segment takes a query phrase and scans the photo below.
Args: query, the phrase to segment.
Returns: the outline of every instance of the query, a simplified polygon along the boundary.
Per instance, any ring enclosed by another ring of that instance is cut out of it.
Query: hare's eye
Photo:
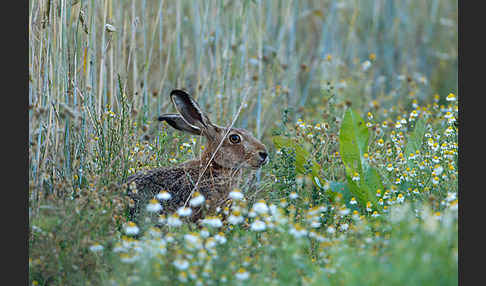
[[[241,141],[241,139],[239,135],[235,134],[231,134],[229,137],[230,142],[234,144],[240,143]]]

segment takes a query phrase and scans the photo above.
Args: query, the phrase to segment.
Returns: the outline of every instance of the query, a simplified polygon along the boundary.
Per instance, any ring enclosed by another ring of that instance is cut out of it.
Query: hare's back
[[[129,195],[136,201],[141,201],[146,202],[154,197],[162,191],[166,191],[172,196],[168,203],[175,205],[179,205],[181,201],[188,197],[192,188],[192,184],[197,178],[193,170],[189,170],[181,167],[174,167],[172,168],[162,168],[156,169],[143,173],[139,173],[128,178],[126,182],[130,185],[133,181],[136,185],[136,192],[129,191]]]

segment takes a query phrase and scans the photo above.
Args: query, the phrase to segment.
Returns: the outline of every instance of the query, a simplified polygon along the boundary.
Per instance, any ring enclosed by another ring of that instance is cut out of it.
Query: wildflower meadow
[[[161,0],[29,0],[28,5],[29,108],[28,275],[30,285],[458,285],[458,51],[457,0],[405,1],[309,0],[181,1]],[[228,191],[228,204],[192,223],[187,219],[195,207],[204,206],[212,198],[195,191],[187,205],[170,214],[163,212],[172,194],[163,189],[143,207],[143,216],[135,220],[129,214],[135,202],[129,196],[137,187],[126,183],[128,176],[162,167],[168,167],[199,157],[207,146],[206,138],[181,132],[158,120],[160,114],[176,112],[168,94],[174,89],[184,89],[194,97],[214,123],[224,126],[232,125],[247,129],[268,148],[268,163],[255,170],[243,170],[242,183]]]

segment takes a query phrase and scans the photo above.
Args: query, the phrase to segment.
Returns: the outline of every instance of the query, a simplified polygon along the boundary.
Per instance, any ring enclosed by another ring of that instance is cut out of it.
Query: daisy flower
[[[177,214],[172,214],[174,215],[169,216],[166,221],[168,226],[173,227],[178,227],[182,225],[182,221],[179,218]]]
[[[218,217],[209,216],[202,220],[202,224],[210,227],[214,227],[217,228],[222,226],[223,225],[221,221]]]
[[[447,101],[456,101],[457,99],[456,95],[452,93],[450,93],[446,98]]]
[[[235,273],[235,277],[239,280],[246,280],[248,279],[250,274],[245,270],[245,269],[241,268]]]
[[[397,197],[396,201],[399,203],[402,203],[404,200],[404,198],[402,194],[399,194]]]
[[[189,216],[192,214],[192,209],[190,208],[185,207],[181,207],[177,210],[177,214],[182,217]]]
[[[253,205],[253,209],[256,213],[260,214],[264,214],[268,212],[268,207],[265,202],[266,201],[261,200],[259,201]]]
[[[184,239],[187,243],[187,246],[191,249],[201,249],[202,247],[202,241],[198,234],[196,233],[190,233],[184,235]]]
[[[99,252],[103,250],[104,248],[101,244],[97,243],[94,244],[89,247],[89,249],[90,251],[95,252]]]
[[[169,200],[171,198],[171,194],[168,192],[164,190],[160,192],[156,195],[156,197],[157,199],[162,200]]]
[[[255,221],[251,224],[250,229],[254,231],[262,231],[266,229],[266,225],[265,222],[264,222],[260,220],[257,220]]]
[[[140,256],[139,255],[135,255],[126,253],[122,253],[120,256],[120,260],[125,263],[132,263],[136,261],[137,261]]]
[[[372,211],[371,206],[372,208],[372,204],[369,200],[366,204],[366,209],[369,213],[370,212]]]
[[[226,243],[227,239],[226,238],[222,232],[220,232],[214,236],[214,239],[220,244],[222,244]]]
[[[341,224],[339,228],[340,228],[341,231],[345,231],[349,228],[349,224],[345,223],[343,224]]]
[[[371,62],[368,60],[367,60],[362,63],[362,67],[363,71],[364,71],[368,70],[371,66]]]
[[[198,192],[195,192],[192,198],[189,202],[190,205],[194,207],[201,205],[205,200],[204,196]]]
[[[447,202],[455,201],[457,196],[456,197],[456,193],[454,193],[448,192],[446,199]]]
[[[173,263],[173,265],[179,270],[186,270],[189,266],[189,262],[187,260],[178,258]]]
[[[130,221],[125,225],[125,229],[124,229],[126,234],[129,235],[137,235],[139,232],[139,228],[135,223]]]
[[[244,197],[243,193],[238,189],[235,189],[229,193],[229,197],[234,200],[242,200]]]
[[[146,210],[149,212],[153,213],[158,212],[162,210],[162,206],[160,204],[156,199],[151,199],[153,200],[150,200],[148,205],[146,206]]]
[[[233,225],[236,225],[242,223],[244,219],[243,218],[240,214],[239,216],[239,212],[235,212],[235,210],[228,218],[228,222]]]
[[[336,230],[335,229],[333,226],[329,226],[326,231],[328,232],[326,233],[333,234],[334,234]]]
[[[295,224],[289,231],[289,233],[293,235],[294,237],[299,238],[305,236],[307,234],[307,230],[298,224]]]
[[[183,283],[187,282],[188,281],[187,277],[187,273],[183,271],[179,273],[178,276],[178,280]]]

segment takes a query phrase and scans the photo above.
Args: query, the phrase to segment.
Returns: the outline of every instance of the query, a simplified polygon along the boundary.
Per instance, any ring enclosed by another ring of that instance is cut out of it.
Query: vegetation
[[[31,285],[154,285],[167,284],[220,285],[456,285],[458,281],[457,58],[457,1],[272,1],[211,1],[42,0],[29,2],[29,278]],[[206,143],[202,139],[182,134],[157,121],[158,114],[173,112],[168,95],[173,88],[187,89],[211,116],[211,121],[226,125],[236,118],[235,125],[252,131],[269,148],[270,162],[259,171],[247,173],[247,182],[232,192],[233,205],[219,212],[229,217],[223,222],[222,216],[205,218],[201,226],[180,222],[180,216],[148,214],[145,221],[137,225],[129,221],[128,207],[131,203],[122,185],[129,175],[156,167],[172,165],[198,156]]]

